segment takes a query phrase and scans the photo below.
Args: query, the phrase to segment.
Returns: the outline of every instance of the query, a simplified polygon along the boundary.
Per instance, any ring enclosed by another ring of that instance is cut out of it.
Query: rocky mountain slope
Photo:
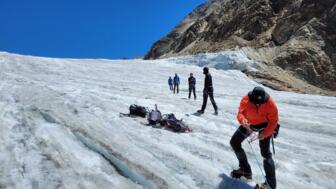
[[[197,8],[191,13],[165,37],[153,44],[145,59],[152,59],[209,52],[215,52],[232,49],[241,49],[254,61],[261,67],[258,72],[246,70],[246,74],[255,78],[262,83],[276,89],[313,93],[336,95],[336,0],[210,0]]]

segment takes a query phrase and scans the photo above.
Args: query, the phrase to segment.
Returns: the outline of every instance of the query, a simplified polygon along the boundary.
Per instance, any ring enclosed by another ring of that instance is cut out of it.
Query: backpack
[[[134,105],[132,105],[129,107],[130,115],[134,115],[142,117],[146,117],[147,113],[147,111],[145,107],[133,104]]]
[[[160,122],[162,117],[161,114],[161,113],[158,109],[156,103],[155,105],[155,110],[152,110],[149,112],[147,120],[148,120],[149,124],[154,125],[155,125],[155,124]]]
[[[178,120],[175,116],[175,115],[171,113],[172,114],[166,114],[162,116],[162,121],[159,123],[165,127],[175,132],[189,132],[192,130],[186,125],[185,124],[182,120]]]

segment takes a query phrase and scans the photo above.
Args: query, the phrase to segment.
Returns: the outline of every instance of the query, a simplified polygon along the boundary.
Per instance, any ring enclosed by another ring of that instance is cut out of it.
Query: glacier
[[[260,85],[240,72],[247,67],[254,68],[254,64],[238,52],[229,52],[156,60],[61,59],[26,56],[0,52],[0,188],[30,189],[47,188],[82,188],[119,188],[126,189],[130,188],[219,189],[237,188],[244,183],[235,184],[227,176],[231,170],[238,167],[238,163],[228,142],[238,126],[236,115],[241,98],[255,86]],[[335,189],[336,159],[335,137],[336,133],[336,97],[301,94],[273,90],[266,87],[267,92],[273,97],[279,107],[281,129],[279,136],[275,141],[275,158],[278,189]],[[162,113],[174,113],[176,117],[181,118],[194,130],[190,133],[174,133],[170,131],[146,126],[146,119],[139,118],[119,117],[120,112],[127,113],[130,104],[139,104],[153,109],[156,103]],[[191,115],[202,105],[202,90],[204,77],[200,66],[209,65],[214,84],[215,98],[220,110],[218,116],[213,115],[213,107],[208,103],[205,114],[198,116]],[[253,170],[254,182],[263,182],[263,177],[247,143],[243,144]],[[198,99],[190,101],[187,97],[188,93],[187,78],[192,71],[197,81],[196,88]],[[168,89],[167,78],[177,72],[181,79],[180,94],[174,94]],[[262,159],[257,141],[252,144],[260,162]],[[112,161],[114,157],[118,163]]]

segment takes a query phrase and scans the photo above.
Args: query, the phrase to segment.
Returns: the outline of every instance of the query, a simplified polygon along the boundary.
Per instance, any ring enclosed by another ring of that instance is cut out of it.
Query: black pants
[[[208,95],[210,98],[210,100],[216,112],[217,110],[217,106],[215,101],[214,98],[213,92],[203,91],[203,101],[202,108],[200,108],[204,111],[206,107],[207,103]]]
[[[193,92],[194,98],[195,99],[196,99],[195,86],[189,86],[189,94],[188,98],[190,99],[191,97],[191,92]]]
[[[276,189],[276,181],[275,166],[274,162],[272,158],[272,154],[270,151],[270,143],[271,137],[259,141],[260,151],[263,158],[264,158],[263,163],[264,169],[266,174],[266,178],[268,183],[272,189]],[[243,169],[246,172],[252,172],[246,156],[245,152],[241,146],[242,142],[249,136],[247,129],[242,126],[240,126],[231,138],[230,143],[238,159],[239,163],[239,167]],[[258,125],[255,127],[261,127],[265,125],[265,123],[263,124]]]
[[[171,91],[172,89],[173,91],[173,85],[169,85]]]
[[[174,84],[174,90],[173,88],[175,94],[175,90],[176,90],[178,94],[179,92],[179,85],[178,84]]]

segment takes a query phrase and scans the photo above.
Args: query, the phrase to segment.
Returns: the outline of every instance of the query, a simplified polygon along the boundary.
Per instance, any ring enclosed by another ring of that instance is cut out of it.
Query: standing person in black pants
[[[214,114],[217,115],[218,115],[218,109],[216,103],[214,99],[214,91],[212,82],[212,78],[209,72],[209,68],[208,67],[204,67],[203,69],[203,73],[205,76],[204,86],[203,93],[203,102],[201,110],[196,111],[201,114],[204,113],[205,108],[206,108],[208,96],[210,97],[210,100],[213,106],[215,111]]]
[[[168,80],[168,84],[170,88],[171,91],[173,91],[173,80],[171,76],[170,76]]]
[[[254,131],[259,133],[259,142],[260,150],[261,154],[264,159],[263,162],[264,168],[266,175],[266,179],[265,183],[258,184],[255,188],[258,189],[276,189],[276,177],[274,160],[272,158],[272,154],[270,151],[270,143],[272,136],[276,137],[278,128],[279,128],[278,121],[278,111],[277,107],[275,103],[268,93],[261,87],[256,87],[242,98],[239,109],[238,113],[237,118],[241,126],[237,130],[231,138],[230,143],[239,162],[239,168],[231,172],[231,176],[235,178],[239,178],[244,177],[248,179],[252,179],[252,171],[247,159],[246,153],[242,147],[242,142]]]
[[[190,77],[188,79],[189,91],[189,95],[188,97],[190,100],[191,96],[191,92],[193,92],[194,98],[195,101],[196,99],[196,95],[195,90],[196,80],[193,76],[193,73],[190,73]]]
[[[175,75],[173,79],[174,88],[173,89],[175,95],[175,90],[178,94],[179,93],[179,89],[180,79],[178,75],[177,74],[176,72]]]

